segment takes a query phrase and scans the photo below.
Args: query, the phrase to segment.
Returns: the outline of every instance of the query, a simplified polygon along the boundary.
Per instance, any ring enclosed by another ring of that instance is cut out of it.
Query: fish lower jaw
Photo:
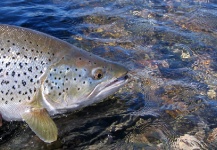
[[[125,76],[124,76],[117,78],[114,79],[109,82],[105,83],[102,86],[101,84],[97,86],[93,92],[89,95],[89,97],[93,97],[98,98],[96,97],[101,97],[103,98],[116,92],[117,90],[128,82],[128,78],[126,74]]]

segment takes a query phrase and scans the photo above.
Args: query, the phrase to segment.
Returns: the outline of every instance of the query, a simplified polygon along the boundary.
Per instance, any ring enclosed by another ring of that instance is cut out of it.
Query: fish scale
[[[19,120],[24,120],[40,139],[46,142],[52,142],[56,140],[58,131],[56,125],[50,117],[56,114],[64,113],[67,111],[72,111],[87,106],[104,98],[113,93],[127,82],[126,73],[127,75],[127,69],[120,65],[109,61],[87,52],[56,38],[43,33],[24,28],[7,25],[0,25],[0,85],[0,113],[2,118],[8,121]]]

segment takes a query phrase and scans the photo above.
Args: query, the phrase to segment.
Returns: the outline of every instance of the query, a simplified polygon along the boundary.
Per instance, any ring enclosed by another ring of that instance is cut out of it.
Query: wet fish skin
[[[104,98],[114,93],[119,88],[124,85],[127,81],[126,75],[128,71],[125,67],[122,66],[99,57],[76,47],[68,43],[56,38],[43,33],[20,27],[8,25],[0,25],[0,85],[0,111],[2,118],[8,121],[18,120],[24,120],[36,134],[38,136],[45,142],[54,142],[57,138],[57,128],[55,124],[52,120],[49,115],[53,115],[75,110],[87,106]]]

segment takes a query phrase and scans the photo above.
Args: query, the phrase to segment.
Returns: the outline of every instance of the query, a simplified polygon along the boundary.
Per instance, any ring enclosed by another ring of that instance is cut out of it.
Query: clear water
[[[119,149],[170,149],[174,150],[217,149],[217,62],[217,0],[92,0],[16,0],[0,1],[0,23],[16,25],[30,28],[50,34],[100,56],[126,65],[131,71],[131,81],[117,93],[102,102],[86,108],[80,111],[59,116],[54,119],[59,129],[59,136],[56,142],[50,144],[42,143],[24,122],[4,122],[0,130],[0,149]]]

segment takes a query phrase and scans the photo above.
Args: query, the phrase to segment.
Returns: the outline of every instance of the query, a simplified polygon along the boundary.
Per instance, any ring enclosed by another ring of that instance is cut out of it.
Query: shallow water
[[[172,149],[176,150],[181,149],[217,149],[217,85],[217,43],[217,2],[213,0],[98,0],[89,1],[85,0],[51,0],[47,1],[21,0],[0,1],[0,23],[16,25],[30,28],[47,33],[64,40],[93,53],[108,59],[124,64],[130,69],[130,82],[115,94],[102,102],[88,107],[76,112],[58,116],[54,120],[59,129],[59,136],[56,142],[49,144],[43,143],[29,128],[24,122],[4,122],[0,130],[0,149]]]

